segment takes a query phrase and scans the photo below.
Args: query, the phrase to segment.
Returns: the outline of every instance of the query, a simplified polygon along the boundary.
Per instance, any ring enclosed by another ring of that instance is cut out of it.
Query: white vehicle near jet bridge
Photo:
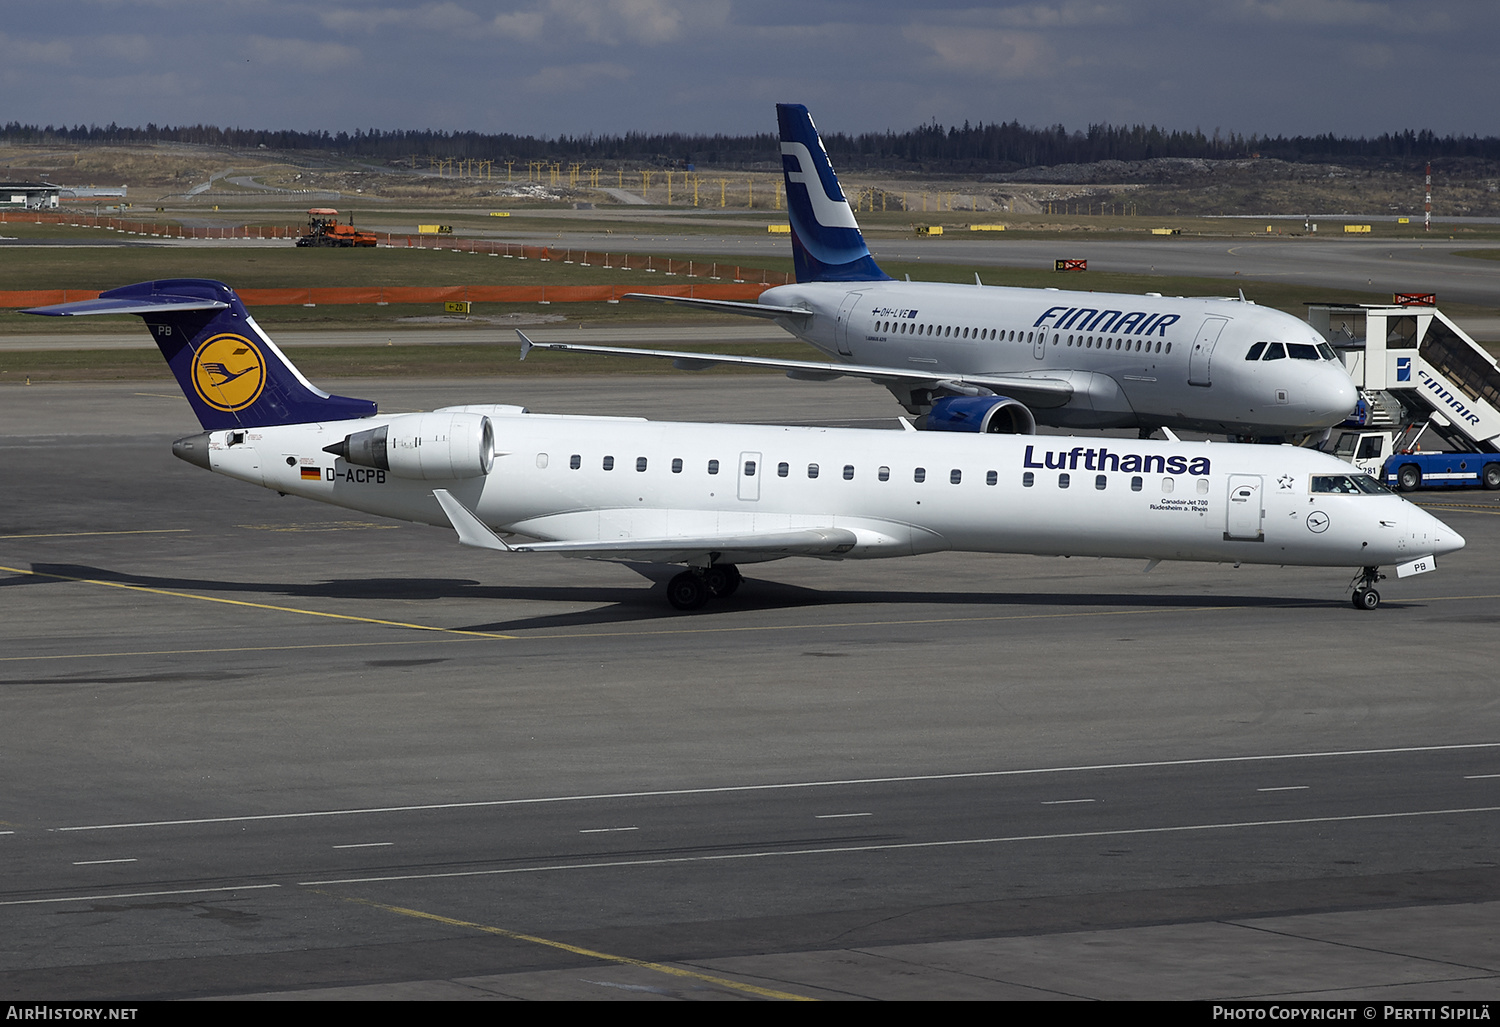
[[[370,401],[328,395],[306,381],[258,326],[229,286],[205,280],[167,280],[114,289],[93,300],[36,309],[38,315],[137,314],[145,320],[205,431],[174,443],[174,454],[198,466],[266,488],[373,514],[454,528],[466,545],[508,553],[542,553],[687,566],[667,585],[670,602],[692,610],[736,590],[741,565],[798,556],[828,559],[878,558],[953,551],[1356,567],[1355,606],[1375,608],[1380,565],[1396,564],[1401,575],[1432,570],[1436,557],[1465,545],[1457,532],[1331,456],[1295,447],[1008,435],[954,435],[904,431],[656,422],[641,419],[531,414],[517,405],[469,405],[381,417]]]
[[[868,378],[887,387],[924,428],[961,432],[1029,432],[1037,423],[1068,428],[1134,428],[1144,436],[1161,427],[1258,438],[1308,434],[1345,420],[1357,402],[1356,388],[1328,345],[1310,325],[1283,312],[1238,300],[993,287],[894,281],[876,266],[805,106],[780,104],[777,111],[797,283],[768,289],[753,303],[629,294],[630,299],[672,303],[770,319],[830,357],[829,363],[559,343],[538,344],[542,349],[667,358],[688,370],[724,363],[776,368],[801,379]],[[1246,361],[1248,350],[1275,340],[1277,357]]]

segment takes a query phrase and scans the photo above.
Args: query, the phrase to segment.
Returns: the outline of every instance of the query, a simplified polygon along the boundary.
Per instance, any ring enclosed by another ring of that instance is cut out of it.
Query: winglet
[[[462,545],[478,548],[509,552],[515,551],[496,535],[472,512],[446,490],[437,489],[432,492],[455,530]]]
[[[518,329],[515,331],[521,341],[520,360],[524,361],[529,353],[535,345],[523,332]]]

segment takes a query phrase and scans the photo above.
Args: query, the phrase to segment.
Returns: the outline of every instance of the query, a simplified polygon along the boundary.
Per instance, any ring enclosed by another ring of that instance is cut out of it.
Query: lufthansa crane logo
[[[265,383],[265,361],[259,348],[245,337],[234,334],[220,334],[210,338],[197,350],[193,363],[193,381],[198,397],[206,404],[220,411],[233,412],[249,406],[259,398]]]

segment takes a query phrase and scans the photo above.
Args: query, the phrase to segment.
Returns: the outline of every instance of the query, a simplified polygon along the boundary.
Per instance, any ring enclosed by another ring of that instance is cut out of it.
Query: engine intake
[[[1022,402],[1009,397],[992,395],[988,396],[946,396],[934,401],[925,421],[926,430],[966,432],[990,434],[1036,434],[1036,424],[1033,414]]]
[[[398,477],[422,480],[457,479],[487,475],[493,467],[495,452],[493,427],[488,417],[474,413],[452,412],[433,412],[395,417],[383,426],[351,434],[339,443],[324,447],[324,451],[355,465],[385,470]]]

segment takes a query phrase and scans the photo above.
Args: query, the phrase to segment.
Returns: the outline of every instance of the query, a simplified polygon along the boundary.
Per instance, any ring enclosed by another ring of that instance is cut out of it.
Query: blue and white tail
[[[790,217],[796,278],[800,282],[890,281],[873,260],[806,107],[799,104],[777,104],[783,169]]]
[[[30,309],[22,313],[56,316],[135,314],[143,319],[205,430],[355,419],[375,415],[378,406],[371,401],[330,395],[309,383],[249,315],[239,297],[227,285],[213,280],[177,279],[141,283],[103,292],[98,299]]]

